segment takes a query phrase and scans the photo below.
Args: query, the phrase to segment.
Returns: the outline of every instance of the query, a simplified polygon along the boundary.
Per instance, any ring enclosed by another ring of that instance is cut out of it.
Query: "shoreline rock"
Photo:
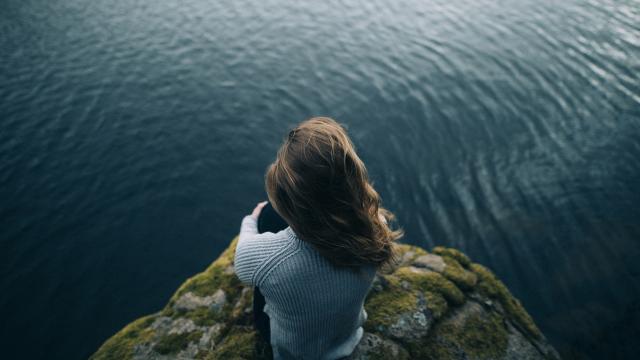
[[[430,253],[416,246],[397,244],[400,261],[392,266],[379,270],[365,304],[368,318],[364,326],[365,334],[349,359],[366,359],[499,360],[515,360],[560,359],[559,355],[546,339],[519,301],[513,297],[505,285],[487,268],[470,260],[466,255],[455,249],[436,247]],[[237,236],[225,251],[204,271],[190,278],[182,284],[161,311],[135,320],[110,338],[92,355],[90,359],[271,359],[270,347],[261,339],[252,326],[252,288],[244,286],[235,275],[233,264]]]

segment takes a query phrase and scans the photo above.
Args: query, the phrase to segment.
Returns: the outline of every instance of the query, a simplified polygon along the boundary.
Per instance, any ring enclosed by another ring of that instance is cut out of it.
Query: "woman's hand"
[[[261,212],[264,207],[268,202],[269,201],[264,201],[258,203],[252,212],[251,215],[255,220],[257,220]]]

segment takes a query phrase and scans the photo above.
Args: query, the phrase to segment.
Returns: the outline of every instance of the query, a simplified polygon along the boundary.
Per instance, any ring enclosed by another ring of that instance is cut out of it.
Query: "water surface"
[[[313,115],[332,116],[348,127],[386,206],[396,213],[406,232],[406,241],[429,248],[435,245],[455,246],[494,270],[526,306],[549,339],[568,358],[599,359],[633,359],[640,349],[636,340],[640,326],[640,6],[637,1],[569,0],[560,2],[547,0],[303,1],[158,1],[4,0],[0,6],[0,340],[5,358],[83,359],[92,353],[105,339],[133,319],[160,309],[183,280],[206,267],[225,248],[238,229],[241,218],[263,197],[263,173],[289,127]]]

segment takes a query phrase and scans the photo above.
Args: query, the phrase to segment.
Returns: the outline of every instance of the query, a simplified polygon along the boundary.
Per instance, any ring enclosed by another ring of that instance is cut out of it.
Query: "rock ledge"
[[[498,360],[559,359],[558,354],[547,341],[519,301],[512,296],[504,284],[489,270],[455,249],[436,247],[430,253],[416,246],[397,244],[400,260],[395,266],[379,270],[365,304],[368,316],[363,337],[350,359],[395,359],[472,360],[494,359]],[[203,272],[184,282],[161,311],[135,320],[106,341],[90,359],[271,359],[270,347],[260,339],[252,326],[252,289],[242,285],[235,275],[233,265],[236,237],[220,257]]]

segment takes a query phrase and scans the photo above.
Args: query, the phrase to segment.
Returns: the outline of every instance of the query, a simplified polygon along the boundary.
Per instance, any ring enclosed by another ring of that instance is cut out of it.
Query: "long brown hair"
[[[275,162],[269,166],[265,176],[266,192],[275,210],[282,216],[301,239],[313,245],[327,260],[338,266],[355,267],[368,264],[380,267],[395,260],[393,243],[403,235],[402,230],[392,230],[387,223],[395,218],[392,213],[381,207],[380,197],[368,180],[368,175],[365,165],[356,153],[355,149],[344,128],[333,119],[325,117],[316,117],[305,121],[289,132],[278,152]]]

